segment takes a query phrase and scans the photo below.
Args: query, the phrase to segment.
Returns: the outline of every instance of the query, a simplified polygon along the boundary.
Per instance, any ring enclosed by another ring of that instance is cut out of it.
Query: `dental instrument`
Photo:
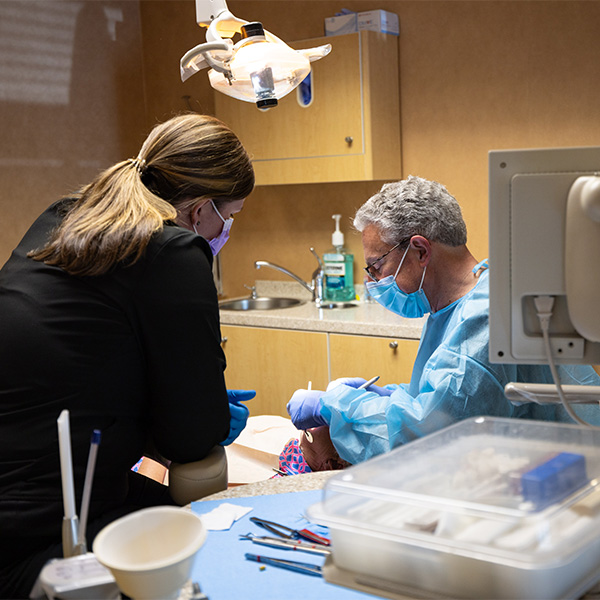
[[[250,521],[251,521],[264,528],[278,536],[289,539],[297,539],[301,538],[326,546],[330,546],[330,540],[326,538],[314,533],[307,529],[297,530],[288,527],[274,522],[265,520],[257,517],[250,517]]]
[[[85,535],[89,509],[92,483],[97,453],[101,435],[99,430],[93,430],[85,477],[81,508],[81,522],[75,511],[75,500],[69,416],[69,411],[64,409],[57,420],[64,512],[62,531],[63,559],[52,558],[42,567],[31,593],[31,598],[56,598],[60,597],[83,598],[98,598],[98,600],[109,600],[119,597],[119,589],[109,569],[99,563],[94,554],[87,551]]]
[[[322,567],[308,563],[279,559],[257,555],[249,553],[245,553],[245,559],[278,567],[292,571],[317,576],[322,576]]]
[[[305,435],[308,441],[311,443],[313,442],[313,438],[311,433],[307,430],[304,430]],[[312,381],[311,379],[308,383],[307,388],[308,392],[312,390]]]
[[[310,544],[297,540],[284,539],[265,536],[256,536],[250,533],[244,535],[240,535],[240,539],[249,540],[254,543],[261,545],[280,549],[300,551],[315,554],[328,555],[332,552],[328,548],[320,544]]]
[[[72,459],[70,430],[69,411],[66,409],[61,412],[57,421],[58,429],[60,458],[64,513],[62,529],[63,557],[66,558],[87,553],[85,536],[93,477],[97,453],[101,435],[100,430],[93,430],[84,484],[81,508],[81,523],[75,511],[75,500]]]
[[[365,389],[379,380],[380,376],[374,376],[374,377],[367,381],[363,384],[358,387],[357,389]]]
[[[78,542],[79,547],[86,549],[86,530],[93,478],[98,448],[101,438],[101,432],[95,428],[92,434],[84,484],[81,506],[81,519],[79,523]]]

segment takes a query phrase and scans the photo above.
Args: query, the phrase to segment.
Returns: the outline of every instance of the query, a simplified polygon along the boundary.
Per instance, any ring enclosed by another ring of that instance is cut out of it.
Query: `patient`
[[[341,459],[331,440],[328,427],[320,426],[300,432],[299,438],[289,440],[279,458],[279,470],[288,475],[310,472],[340,470],[348,467],[349,463]]]
[[[309,429],[301,432],[300,441],[300,448],[308,465],[309,465],[312,471],[318,471],[339,470],[349,466],[349,463],[341,459],[331,440],[329,428],[324,426]]]

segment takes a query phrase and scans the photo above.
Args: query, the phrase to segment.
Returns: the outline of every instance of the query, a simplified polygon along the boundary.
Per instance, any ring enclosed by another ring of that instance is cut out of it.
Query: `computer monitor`
[[[600,177],[593,177],[600,172],[600,147],[490,151],[489,156],[490,327],[490,362],[497,363],[545,364],[548,360],[534,301],[535,296],[554,296],[553,314],[550,322],[550,345],[556,363],[600,364]]]

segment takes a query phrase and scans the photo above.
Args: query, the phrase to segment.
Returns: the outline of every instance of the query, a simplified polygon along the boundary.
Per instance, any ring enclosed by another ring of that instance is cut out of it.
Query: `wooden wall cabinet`
[[[227,358],[226,382],[229,389],[256,389],[257,397],[247,403],[251,416],[266,414],[288,417],[286,405],[295,390],[303,388],[311,381],[313,389],[324,390],[330,380],[345,377],[361,376],[367,379],[375,375],[381,375],[378,384],[405,383],[409,382],[419,342],[414,340],[301,331],[257,328],[222,324],[223,347]]]
[[[257,185],[268,185],[401,179],[401,167],[398,37],[377,32],[362,31],[352,34],[312,39],[289,44],[296,48],[306,48],[329,43],[333,49],[328,56],[312,64],[313,101],[308,107],[300,106],[297,90],[281,99],[277,107],[262,112],[253,104],[233,99],[220,93],[215,94],[215,114],[234,130],[253,158]]]
[[[227,325],[221,325],[223,347],[227,361],[225,376],[228,389],[254,389],[258,393],[255,398],[246,403],[252,416],[264,414],[277,415],[289,418],[286,408],[287,403],[296,389],[306,388],[310,380],[314,389],[325,389],[328,382],[327,333],[257,328]]]
[[[366,379],[379,375],[380,379],[376,385],[409,383],[419,344],[419,340],[405,339],[398,339],[337,334],[329,334],[330,374],[332,380],[342,377],[355,376],[360,376]]]

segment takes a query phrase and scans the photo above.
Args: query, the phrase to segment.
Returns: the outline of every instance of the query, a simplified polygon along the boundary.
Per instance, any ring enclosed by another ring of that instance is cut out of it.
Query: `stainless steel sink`
[[[303,304],[306,301],[294,298],[277,297],[258,297],[254,298],[245,298],[219,302],[220,309],[227,310],[241,311],[258,310],[269,310],[286,308]]]
[[[320,306],[320,308],[325,309],[336,309],[349,308],[356,307],[357,304],[349,302],[323,302]]]

